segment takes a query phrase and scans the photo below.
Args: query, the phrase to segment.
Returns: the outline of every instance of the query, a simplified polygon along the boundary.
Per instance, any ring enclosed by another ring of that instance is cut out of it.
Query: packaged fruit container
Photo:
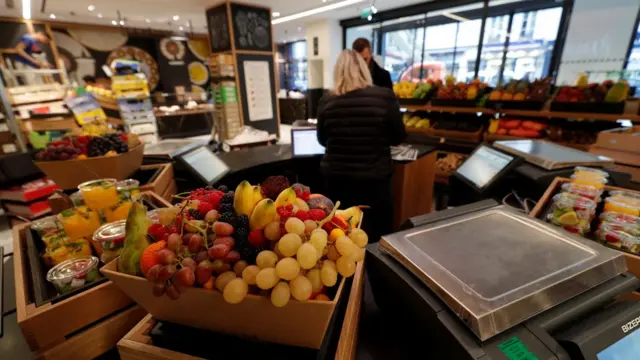
[[[632,201],[629,201],[628,198],[616,197],[609,197],[605,199],[604,212],[615,212],[627,214],[635,216],[640,216],[640,207]]]
[[[54,246],[58,243],[68,238],[65,232],[61,223],[56,215],[52,215],[32,222],[30,228],[36,231],[40,237],[47,247]]]
[[[116,187],[118,192],[120,196],[130,200],[136,201],[140,198],[140,194],[139,181],[134,179],[128,179],[117,182]]]
[[[600,215],[600,219],[602,223],[626,224],[636,224],[640,225],[640,217],[618,212],[608,211],[609,212],[604,212]]]
[[[126,220],[122,220],[107,224],[106,224],[99,228],[94,234],[93,239],[100,247],[103,251],[101,255],[101,260],[103,263],[107,263],[119,256],[120,251],[124,244],[125,234]]]
[[[607,172],[597,169],[585,167],[578,166],[574,168],[574,172],[573,175],[574,175],[578,177],[586,177],[599,178],[606,179],[610,176]]]
[[[82,193],[86,206],[95,211],[96,211],[112,207],[118,205],[118,193],[116,187],[117,179],[101,179],[99,180],[89,181],[81,184],[77,187]]]
[[[99,214],[84,206],[68,209],[61,212],[58,216],[69,238],[73,239],[86,238],[90,238],[93,234],[101,225]]]
[[[599,202],[603,191],[602,190],[590,185],[581,184],[577,183],[567,183],[560,186],[563,192],[575,194],[595,201],[595,202]]]
[[[98,271],[98,258],[91,256],[76,259],[68,260],[61,263],[50,269],[47,275],[47,280],[52,283],[60,294],[65,294],[81,287],[88,283],[95,281],[101,277]]]
[[[597,239],[611,246],[636,254],[640,254],[640,228],[636,225],[628,225],[630,224],[623,225],[608,223],[602,223],[597,233]]]
[[[131,200],[126,199],[121,201],[113,207],[106,208],[103,210],[103,214],[106,220],[106,222],[110,223],[122,220],[126,220],[127,217],[132,204]]]
[[[47,247],[42,257],[46,265],[50,267],[57,265],[67,260],[88,256],[92,255],[91,247],[88,240],[83,238],[71,240],[67,239],[53,246]]]
[[[557,225],[560,226],[578,227],[584,229],[588,228],[591,221],[595,215],[596,203],[595,201],[570,193],[561,193],[553,196],[553,211],[548,216],[548,220]]]
[[[602,191],[607,183],[608,182],[607,178],[587,175],[579,175],[574,173],[571,177],[572,183],[583,185],[592,186]]]

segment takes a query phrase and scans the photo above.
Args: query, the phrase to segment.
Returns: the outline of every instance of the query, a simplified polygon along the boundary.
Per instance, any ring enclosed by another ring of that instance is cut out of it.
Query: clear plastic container
[[[628,214],[611,211],[606,211],[608,212],[604,212],[600,215],[600,219],[602,223],[625,224],[636,224],[640,225],[640,217]]]
[[[596,202],[600,202],[603,191],[594,186],[576,183],[566,183],[561,186],[562,191],[565,192],[575,194],[595,201]]]
[[[66,240],[46,248],[42,256],[43,260],[48,267],[52,267],[65,261],[72,259],[87,257],[92,255],[91,245],[87,239],[81,238],[72,240],[66,239]]]
[[[120,196],[130,200],[137,201],[140,197],[139,181],[134,179],[128,179],[117,182],[116,187],[118,192]]]
[[[73,240],[81,238],[91,238],[94,232],[100,227],[101,223],[100,217],[98,213],[84,206],[63,210],[58,216],[69,238]]]
[[[90,181],[80,184],[78,187],[82,194],[85,202],[88,207],[94,210],[100,210],[115,206],[118,202],[118,193],[116,189],[116,179],[102,179],[98,180]]]
[[[627,214],[635,216],[640,216],[640,206],[632,201],[628,201],[628,198],[616,197],[609,197],[605,199],[604,212],[615,212]]]
[[[79,206],[83,206],[85,205],[84,198],[81,192],[79,191],[77,191],[70,195],[70,196],[73,206],[77,207]]]
[[[103,214],[106,220],[106,222],[110,223],[122,220],[126,220],[128,216],[129,211],[133,203],[131,200],[126,199],[121,201],[116,205],[112,207],[103,210]]]
[[[557,225],[563,227],[568,227],[572,228],[577,227],[582,229],[586,229],[595,215],[596,206],[596,202],[578,195],[570,193],[561,193],[553,196],[553,202],[552,211],[548,216],[548,220]]]
[[[572,183],[583,185],[593,186],[599,190],[603,190],[608,181],[606,178],[586,175],[579,175],[575,174],[571,175]]]
[[[57,244],[68,239],[68,238],[62,224],[56,215],[52,215],[32,222],[30,228],[36,231],[40,237],[47,247],[56,245]]]
[[[598,169],[586,167],[578,166],[574,168],[574,172],[573,174],[580,177],[588,177],[603,178],[605,179],[609,177],[609,173],[605,171]]]
[[[640,229],[635,225],[622,225],[607,223],[603,223],[598,230],[596,235],[597,239],[605,243],[610,246],[615,247],[634,254],[640,254]]]
[[[55,286],[59,294],[64,294],[80,288],[86,284],[95,281],[101,277],[98,271],[98,257],[90,256],[65,261],[50,269],[47,275],[47,280]]]

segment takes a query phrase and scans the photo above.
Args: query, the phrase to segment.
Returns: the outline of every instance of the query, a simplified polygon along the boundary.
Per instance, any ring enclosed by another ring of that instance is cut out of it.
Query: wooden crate
[[[433,136],[450,139],[461,139],[468,140],[476,142],[481,142],[483,137],[484,129],[482,126],[480,129],[474,132],[470,132],[451,130],[443,130],[431,128],[427,130],[427,135]]]
[[[572,181],[567,178],[556,177],[540,199],[535,207],[529,215],[533,217],[539,218],[551,203],[553,196],[559,192],[562,184]],[[638,278],[640,278],[640,256],[624,252],[628,268],[628,271]],[[635,193],[640,195],[640,192],[613,186],[605,186],[605,191],[613,191],[620,190]]]
[[[158,176],[149,183],[141,186],[140,189],[142,191],[150,191],[163,197],[167,191],[175,185],[174,176],[174,171],[172,163],[164,163],[166,164],[146,165],[141,166],[140,170],[145,170],[162,169]]]
[[[118,348],[120,356],[122,360],[164,360],[168,359],[187,360],[201,360],[201,358],[154,346],[151,337],[148,335],[155,325],[157,321],[149,314],[143,319],[125,336],[118,343]],[[359,320],[363,293],[364,275],[364,270],[363,263],[359,263],[356,271],[349,295],[349,299],[340,334],[338,346],[335,357],[336,360],[351,360],[356,358],[356,352]]]

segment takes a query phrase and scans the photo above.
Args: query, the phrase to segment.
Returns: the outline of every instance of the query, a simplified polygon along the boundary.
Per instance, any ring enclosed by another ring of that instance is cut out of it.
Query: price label
[[[506,356],[510,360],[540,360],[535,354],[531,353],[528,349],[521,341],[518,337],[514,337],[497,346]]]

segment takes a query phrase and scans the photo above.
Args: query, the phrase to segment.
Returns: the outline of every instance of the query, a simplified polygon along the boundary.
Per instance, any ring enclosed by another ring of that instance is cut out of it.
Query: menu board
[[[275,91],[274,72],[274,59],[272,54],[266,55],[240,54],[236,56],[236,62],[238,66],[239,90],[244,117],[244,123],[257,129],[266,131],[272,134],[278,134],[278,117],[276,103],[277,100]]]
[[[273,52],[273,45],[271,27],[271,16],[269,8],[256,7],[231,3],[232,22],[234,27],[233,31],[236,50],[245,50],[264,51]]]
[[[211,8],[206,12],[210,43],[212,52],[219,52],[231,50],[231,45],[228,25],[227,12],[227,5],[224,4],[217,7]]]

